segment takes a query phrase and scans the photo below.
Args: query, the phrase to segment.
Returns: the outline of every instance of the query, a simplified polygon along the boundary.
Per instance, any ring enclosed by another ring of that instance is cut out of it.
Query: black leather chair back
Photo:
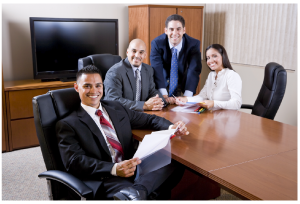
[[[106,73],[110,67],[111,67],[115,64],[121,61],[122,59],[121,57],[117,55],[107,54],[94,54],[96,55],[91,55],[84,58],[80,58],[78,61],[78,70],[82,69],[84,67],[91,64],[95,65],[101,72],[103,80],[104,81]]]
[[[50,91],[46,94],[34,97],[32,101],[33,107],[34,119],[37,135],[46,167],[47,170],[58,170],[65,171],[61,158],[59,150],[56,135],[55,128],[57,121],[66,116],[76,109],[80,104],[80,99],[78,94],[73,87],[72,88],[64,89]],[[60,199],[59,197],[65,196],[66,190],[60,183],[51,182],[52,186],[53,196],[57,196],[53,199]]]
[[[252,110],[252,114],[263,117],[273,120],[278,110],[283,98],[285,91],[286,87],[287,77],[286,70],[280,65],[274,62],[273,62],[266,64],[264,80],[261,88]]]

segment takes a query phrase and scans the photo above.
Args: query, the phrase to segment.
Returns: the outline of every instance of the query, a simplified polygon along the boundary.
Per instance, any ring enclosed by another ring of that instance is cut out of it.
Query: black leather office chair
[[[47,180],[49,199],[52,200],[72,200],[76,199],[87,200],[93,199],[93,192],[85,183],[72,175],[66,172],[61,159],[56,136],[55,127],[57,121],[65,117],[78,108],[81,102],[78,94],[74,88],[63,89],[50,91],[46,94],[34,97],[32,100],[33,107],[34,119],[37,135],[46,167],[47,171],[39,174],[39,178],[46,178]],[[168,199],[168,195],[164,191],[152,192],[148,197],[148,199]]]
[[[56,122],[70,113],[80,105],[80,99],[78,93],[72,88],[50,91],[46,94],[34,97],[32,101],[33,106],[34,120],[37,134],[47,171],[38,175],[41,178],[46,178],[47,180],[49,199],[54,200],[77,199],[81,197],[82,200],[88,199],[92,199],[92,190],[80,180],[72,175],[66,172],[62,162],[58,147],[55,130]],[[73,193],[76,192],[79,196]]]
[[[280,65],[274,62],[271,62],[266,65],[265,70],[265,74],[263,83],[257,98],[254,105],[250,105],[242,104],[241,108],[252,109],[251,115],[252,114],[273,120],[278,110],[283,98],[285,91],[286,87],[287,77],[286,70]]]
[[[111,67],[115,64],[121,61],[122,59],[121,57],[117,55],[107,54],[95,54],[82,58],[81,57],[78,61],[78,70],[79,70],[88,65],[92,64],[94,65],[101,71],[103,79],[102,80],[104,81],[106,73],[110,67]]]

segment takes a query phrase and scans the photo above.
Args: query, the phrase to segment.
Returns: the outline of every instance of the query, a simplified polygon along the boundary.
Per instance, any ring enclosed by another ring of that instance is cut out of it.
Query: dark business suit
[[[80,106],[80,108],[58,122],[56,126],[56,130],[58,141],[58,145],[63,163],[66,171],[83,180],[87,185],[93,189],[94,195],[97,199],[112,199],[113,194],[125,186],[132,185],[134,177],[126,178],[111,176],[111,172],[113,165],[111,156],[105,140],[97,125],[87,112]],[[122,106],[119,102],[102,100],[101,103],[107,112],[114,126],[116,133],[124,151],[124,161],[132,158],[136,150],[134,146],[134,141],[132,136],[131,129],[150,129],[159,130],[168,129],[171,122],[163,118],[143,113],[130,110]],[[175,170],[174,166],[167,165],[167,166],[140,177],[135,183],[137,182],[145,186],[150,193],[163,183]],[[103,190],[103,186],[108,187]]]
[[[178,57],[178,85],[183,93],[187,90],[191,91],[194,95],[199,81],[199,75],[202,69],[200,47],[200,41],[191,37],[184,33],[182,40],[183,40],[182,47]],[[151,65],[154,70],[154,79],[157,89],[169,87],[167,82],[170,78],[171,62],[172,55],[168,40],[168,36],[166,34],[162,34],[154,39],[151,43],[151,48],[150,59]]]
[[[105,95],[105,100],[116,100],[120,102],[124,106],[132,110],[143,111],[144,104],[149,98],[154,97],[157,93],[162,99],[162,97],[158,90],[155,89],[155,84],[153,78],[153,68],[146,64],[142,63],[141,72],[141,96],[140,101],[135,101],[136,97],[136,81],[131,65],[128,60],[128,58],[126,58],[117,63],[109,69],[107,73],[104,81]]]

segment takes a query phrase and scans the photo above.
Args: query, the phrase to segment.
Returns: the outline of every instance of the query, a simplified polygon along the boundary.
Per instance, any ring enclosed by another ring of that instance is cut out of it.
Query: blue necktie
[[[172,51],[171,68],[170,78],[169,93],[169,97],[171,97],[173,93],[176,97],[177,96],[177,92],[176,91],[178,83],[178,70],[177,53],[177,49],[175,48],[174,47]]]

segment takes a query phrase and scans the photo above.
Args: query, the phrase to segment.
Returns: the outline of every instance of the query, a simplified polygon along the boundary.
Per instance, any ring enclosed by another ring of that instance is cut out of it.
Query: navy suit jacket
[[[196,90],[199,80],[199,75],[201,72],[202,66],[201,62],[200,41],[191,37],[184,33],[183,38],[182,37],[183,42],[181,51],[179,52],[178,61],[178,84],[181,88],[182,92],[186,90],[192,91],[195,95]],[[168,36],[166,34],[162,34],[154,39],[151,43],[151,50],[150,59],[151,65],[154,69],[154,80],[156,84],[156,89],[165,88],[168,86],[168,81],[170,77],[171,63],[172,54],[170,48],[168,40]]]

